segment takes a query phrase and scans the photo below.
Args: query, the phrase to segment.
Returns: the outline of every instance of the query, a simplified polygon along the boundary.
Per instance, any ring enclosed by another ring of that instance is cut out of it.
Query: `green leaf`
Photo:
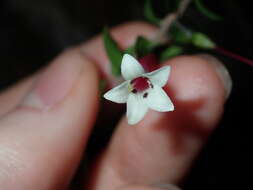
[[[195,5],[198,10],[204,15],[212,20],[218,21],[223,19],[222,18],[222,17],[218,15],[217,14],[212,12],[205,7],[202,2],[202,0],[194,0]]]
[[[204,49],[212,49],[216,47],[216,44],[206,35],[202,33],[196,32],[194,33],[193,34],[192,39],[192,43],[197,47]]]
[[[161,19],[156,16],[152,7],[152,5],[151,0],[146,0],[144,6],[144,15],[147,20],[152,23],[158,25],[160,24]]]
[[[108,57],[111,63],[112,74],[115,76],[120,76],[120,67],[123,55],[122,51],[120,50],[118,45],[116,41],[114,40],[110,34],[108,29],[106,28],[104,28],[103,33],[104,46]]]
[[[123,52],[129,54],[135,57],[143,57],[143,56],[148,54],[152,52],[152,51],[156,46],[157,44],[141,36],[139,36],[136,40],[134,45],[129,47],[130,48],[128,48]]]
[[[166,61],[167,60],[170,58],[177,56],[183,53],[184,50],[183,49],[181,46],[173,45],[170,46],[163,51],[160,56],[160,60],[162,61]]]
[[[136,54],[136,49],[134,44],[133,46],[131,46],[126,49],[125,48],[124,54],[129,54],[135,57],[137,57]]]
[[[182,27],[177,23],[173,23],[170,29],[169,34],[174,42],[179,43],[186,44],[191,43],[192,37],[192,32],[187,30]]]
[[[102,79],[99,81],[99,82],[100,97],[102,98],[103,94],[105,91],[107,84],[106,80]]]
[[[135,53],[137,57],[142,57],[152,52],[153,50],[157,45],[157,44],[141,36],[139,36],[136,41],[135,46]]]

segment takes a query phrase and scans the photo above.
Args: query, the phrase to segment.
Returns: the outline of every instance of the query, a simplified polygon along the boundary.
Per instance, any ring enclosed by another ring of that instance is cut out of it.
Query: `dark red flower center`
[[[129,83],[132,85],[133,89],[132,91],[133,93],[142,92],[148,89],[148,88],[153,86],[147,77],[138,77],[134,79]]]
[[[145,56],[138,59],[140,63],[146,72],[151,72],[157,69],[158,69],[159,63],[159,61],[155,54],[147,54],[149,55],[145,55]]]

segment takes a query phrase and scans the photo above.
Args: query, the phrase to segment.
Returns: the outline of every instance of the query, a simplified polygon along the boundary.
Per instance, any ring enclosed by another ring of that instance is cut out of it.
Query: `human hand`
[[[55,59],[49,67],[35,75],[4,92],[0,96],[0,190],[40,190],[67,189],[78,166],[96,118],[99,102],[99,92],[98,88],[99,76],[99,70],[104,72],[107,79],[111,83],[116,80],[109,73],[109,62],[104,51],[101,37],[97,37],[78,47],[68,50]],[[211,133],[215,128],[222,114],[225,101],[231,91],[231,80],[226,70],[215,58],[205,55],[198,56],[182,56],[172,59],[163,64],[172,66],[172,72],[168,84],[165,89],[168,90],[176,108],[174,112],[160,113],[150,111],[140,123],[133,127],[128,125],[124,116],[120,121],[108,147],[103,151],[90,167],[87,180],[84,185],[85,189],[94,190],[143,190],[176,189],[176,187],[167,184],[177,184],[187,172],[192,162]],[[150,36],[157,30],[152,26],[142,23],[130,23],[114,28],[112,32],[114,36],[124,48],[130,46],[138,35]]]

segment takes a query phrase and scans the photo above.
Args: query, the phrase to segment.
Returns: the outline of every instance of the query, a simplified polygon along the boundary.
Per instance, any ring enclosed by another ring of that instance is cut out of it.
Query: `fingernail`
[[[161,189],[163,189],[166,190],[164,189],[169,190],[180,190],[180,188],[172,184],[166,184],[160,183],[162,184],[155,184],[151,186]]]
[[[229,96],[230,96],[232,88],[232,80],[230,75],[227,69],[222,62],[221,62],[216,58],[208,54],[199,54],[198,56],[204,59],[214,66],[218,75],[220,78],[223,84],[225,90],[225,94],[227,100]]]
[[[54,61],[47,69],[40,74],[36,83],[31,91],[30,91],[25,99],[23,105],[41,109],[49,109],[56,104],[60,102],[65,98],[72,88],[81,73],[82,69],[82,61],[72,60],[79,58],[75,55],[72,55],[71,52],[66,52],[61,56]]]

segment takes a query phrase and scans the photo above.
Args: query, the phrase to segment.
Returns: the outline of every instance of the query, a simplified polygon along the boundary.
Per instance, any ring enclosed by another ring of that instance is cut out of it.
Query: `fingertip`
[[[217,71],[215,66],[207,60],[201,57],[197,56],[180,56],[170,60],[164,63],[164,65],[171,65],[171,75],[167,86],[175,90],[181,90],[180,93],[175,92],[178,98],[187,98],[187,97],[191,98],[203,96],[210,96],[220,98],[221,102],[225,100],[225,85],[221,82],[223,79]],[[216,64],[221,64],[220,62]],[[185,91],[184,94],[182,91]]]
[[[103,180],[107,180],[114,176],[115,181],[121,184],[123,180],[134,183],[146,183],[144,182],[157,183],[163,181],[170,183],[176,183],[181,180],[190,166],[194,158],[206,141],[207,138],[215,128],[223,112],[223,108],[225,100],[225,88],[214,66],[204,59],[196,56],[180,56],[169,61],[163,64],[171,66],[171,75],[165,88],[175,107],[175,111],[164,113],[149,111],[142,121],[135,125],[133,128],[128,125],[125,116],[120,122],[115,132],[110,145],[104,156],[101,166],[104,169],[113,168],[114,173],[101,174]]]
[[[215,57],[208,54],[198,54],[197,56],[203,59],[213,66],[216,71],[216,72],[219,77],[220,78],[225,90],[226,99],[228,99],[231,93],[233,84],[232,79],[228,70],[225,65],[221,62]]]
[[[183,107],[180,109],[187,109],[187,104],[192,111],[196,113],[198,118],[203,121],[203,126],[214,126],[221,114],[223,110],[223,106],[226,100],[227,92],[227,88],[224,83],[223,78],[217,70],[217,64],[220,65],[221,63],[214,64],[203,58],[198,56],[179,56],[163,64],[172,66],[171,75],[169,81],[165,87],[169,95],[172,96],[172,102],[174,99],[176,107]],[[199,105],[197,110],[193,105]]]

